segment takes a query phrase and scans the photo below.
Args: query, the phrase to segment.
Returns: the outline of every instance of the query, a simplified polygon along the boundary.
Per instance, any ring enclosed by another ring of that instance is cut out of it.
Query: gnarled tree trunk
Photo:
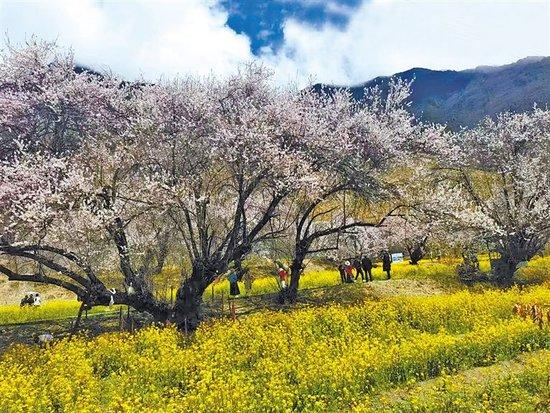
[[[500,258],[491,261],[491,267],[494,281],[503,286],[508,286],[512,284],[514,275],[520,263],[528,261],[535,256],[541,247],[537,239],[525,238],[521,232],[509,237],[504,241],[497,245],[496,251],[500,254]]]
[[[214,269],[209,271],[204,265],[195,265],[192,272],[191,277],[183,281],[177,292],[176,299],[171,316],[171,321],[177,325],[178,329],[188,332],[196,330],[203,318],[202,310],[203,294],[213,278],[215,273]]]
[[[426,244],[428,237],[424,237],[421,241],[407,246],[407,250],[409,254],[410,260],[410,265],[418,265],[420,260],[424,257],[426,248]]]
[[[303,264],[306,256],[307,248],[305,251],[301,246],[296,248],[296,253],[292,261],[290,268],[290,281],[289,285],[286,289],[282,290],[281,294],[285,301],[291,302],[291,303],[295,302],[297,298],[300,279],[304,267]]]

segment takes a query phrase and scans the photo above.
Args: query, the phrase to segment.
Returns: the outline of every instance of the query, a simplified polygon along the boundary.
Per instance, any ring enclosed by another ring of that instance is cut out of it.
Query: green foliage
[[[483,368],[477,371],[477,377],[470,378],[465,375],[445,375],[435,380],[428,385],[419,385],[408,390],[401,395],[391,394],[375,398],[370,398],[354,409],[354,413],[377,411],[406,413],[411,412],[486,412],[503,411],[526,413],[538,411],[547,411],[550,407],[550,389],[548,385],[550,366],[550,351],[544,350],[535,353],[515,362]]]

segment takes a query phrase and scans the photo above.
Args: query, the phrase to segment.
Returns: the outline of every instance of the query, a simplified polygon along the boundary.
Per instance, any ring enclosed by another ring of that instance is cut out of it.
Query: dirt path
[[[405,295],[420,296],[438,295],[448,293],[444,289],[433,280],[429,279],[392,279],[390,280],[378,280],[365,284],[370,288],[375,295],[386,296]]]
[[[0,305],[4,305],[19,304],[21,300],[27,292],[34,291],[41,293],[43,301],[60,300],[75,300],[76,298],[75,294],[59,287],[47,285],[42,285],[34,283],[0,280]]]

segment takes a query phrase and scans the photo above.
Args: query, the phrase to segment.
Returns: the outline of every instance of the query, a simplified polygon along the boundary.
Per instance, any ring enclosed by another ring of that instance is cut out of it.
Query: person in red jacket
[[[347,280],[345,280],[349,283],[350,283],[354,282],[353,277],[353,268],[355,268],[351,265],[350,261],[345,261],[344,265],[344,269],[346,276]]]
[[[282,288],[285,289],[287,285],[288,273],[284,268],[280,267],[279,266],[277,273],[279,277],[280,283]]]

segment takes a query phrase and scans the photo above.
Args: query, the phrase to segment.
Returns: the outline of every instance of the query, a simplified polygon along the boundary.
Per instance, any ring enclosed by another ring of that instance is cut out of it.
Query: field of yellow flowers
[[[0,325],[6,325],[33,322],[40,320],[57,320],[76,317],[81,303],[76,300],[51,300],[39,307],[24,307],[22,308],[18,305],[8,305],[0,306]],[[104,315],[118,312],[118,306],[108,307],[98,306],[89,311],[89,315]]]
[[[204,324],[194,335],[185,337],[172,329],[147,328],[132,335],[125,333],[105,334],[93,339],[80,337],[71,341],[63,340],[46,349],[16,345],[0,356],[0,412],[308,412],[433,411],[533,411],[549,402],[548,380],[550,376],[550,330],[547,324],[542,328],[513,314],[514,303],[534,303],[550,308],[550,289],[540,286],[522,290],[471,292],[464,291],[429,297],[393,297],[349,307],[331,306],[284,312],[264,312],[234,321],[220,320]],[[452,376],[480,366],[495,366],[531,352],[540,355],[524,368],[474,388],[462,384]],[[393,391],[409,388],[399,398],[385,397]],[[414,386],[433,377],[437,380],[430,386]],[[509,409],[514,402],[523,409]]]

